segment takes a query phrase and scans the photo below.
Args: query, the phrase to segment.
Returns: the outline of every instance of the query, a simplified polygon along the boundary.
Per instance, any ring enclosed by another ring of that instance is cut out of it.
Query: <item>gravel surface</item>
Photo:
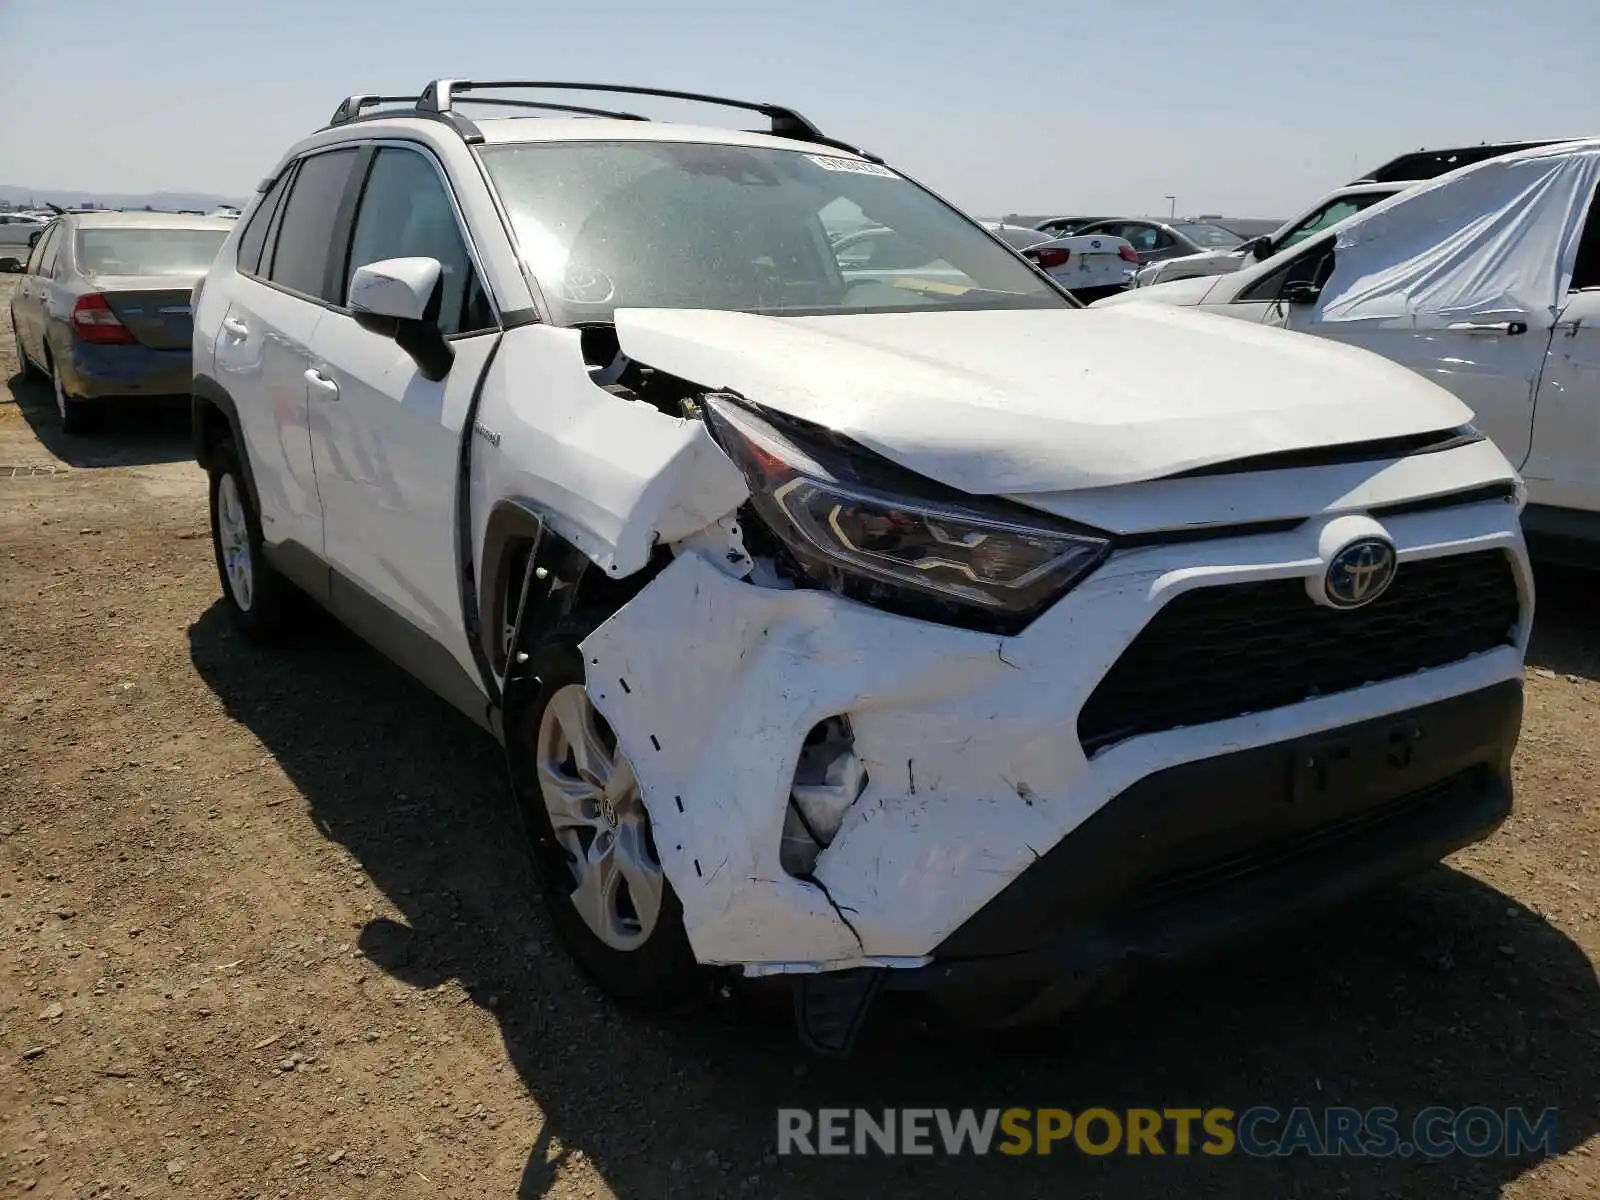
[[[1498,836],[1411,883],[1223,959],[1153,977],[1122,1000],[1021,1046],[922,1037],[889,1006],[851,1062],[806,1060],[783,1014],[737,995],[698,1018],[647,1022],[610,1008],[573,971],[532,895],[492,742],[329,621],[312,621],[296,647],[269,655],[241,643],[225,621],[206,531],[204,479],[190,460],[185,413],[126,411],[94,438],[64,438],[47,388],[21,381],[7,321],[0,317],[0,1062],[0,1194],[65,1197],[780,1196],[1595,1196],[1600,1184],[1600,623],[1592,578],[1544,576],[1514,817]],[[1256,1105],[1559,1107],[1559,1156],[1546,1160],[1090,1158],[1073,1151],[1024,1160],[777,1159],[775,1107]]]

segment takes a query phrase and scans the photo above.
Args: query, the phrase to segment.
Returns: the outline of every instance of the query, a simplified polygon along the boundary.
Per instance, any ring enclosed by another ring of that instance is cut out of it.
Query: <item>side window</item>
[[[425,257],[436,259],[442,265],[442,293],[438,320],[441,331],[447,335],[493,328],[496,323],[467,252],[448,190],[432,160],[420,152],[392,147],[379,148],[363,188],[346,264],[335,302],[342,304],[350,276],[358,267],[392,258]]]
[[[38,267],[39,274],[49,277],[54,277],[59,253],[64,238],[60,224],[52,225],[49,232],[41,241],[40,247],[42,252]]]
[[[269,269],[264,273],[273,283],[308,296],[337,303],[338,297],[326,294],[333,235],[342,199],[359,150],[352,147],[316,154],[303,160],[285,204]]]
[[[268,228],[293,172],[291,163],[264,196],[252,214],[239,240],[236,257],[238,270],[247,274],[256,275],[260,273],[262,251],[265,245]]]
[[[55,235],[56,227],[52,225],[46,227],[45,232],[34,245],[26,267],[26,273],[37,275],[43,273],[43,263],[44,257]]]
[[[1125,223],[1115,230],[1115,236],[1119,236],[1129,241],[1135,251],[1145,253],[1159,248],[1160,244],[1161,231],[1152,226],[1135,223]]]
[[[1255,282],[1238,295],[1233,302],[1277,300],[1287,285],[1294,283],[1309,283],[1319,288],[1323,286],[1331,276],[1335,263],[1334,240],[1330,237],[1314,244],[1282,266]]]
[[[1600,187],[1591,198],[1586,221],[1579,243],[1570,290],[1600,289]]]

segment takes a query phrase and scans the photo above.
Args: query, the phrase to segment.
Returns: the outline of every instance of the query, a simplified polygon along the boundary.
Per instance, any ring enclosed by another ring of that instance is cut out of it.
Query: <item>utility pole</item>
[[[1169,220],[1175,216],[1175,205],[1176,197],[1173,195],[1167,195],[1163,197],[1169,201]]]

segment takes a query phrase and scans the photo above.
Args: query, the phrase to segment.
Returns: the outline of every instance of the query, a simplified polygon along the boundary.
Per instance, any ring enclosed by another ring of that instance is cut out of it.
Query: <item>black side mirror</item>
[[[1248,248],[1251,255],[1256,261],[1262,261],[1272,256],[1274,252],[1272,240],[1269,236],[1262,235],[1250,243]]]
[[[1320,297],[1321,288],[1313,282],[1301,280],[1287,283],[1280,294],[1280,299],[1288,304],[1300,306],[1315,304]]]

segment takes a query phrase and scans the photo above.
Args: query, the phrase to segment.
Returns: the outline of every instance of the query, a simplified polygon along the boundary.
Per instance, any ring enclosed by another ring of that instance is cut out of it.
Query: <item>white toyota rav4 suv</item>
[[[1532,599],[1514,471],[1449,393],[1395,364],[1349,347],[1154,305],[1086,311],[1012,249],[921,186],[780,107],[692,97],[763,114],[771,134],[661,123],[570,102],[512,101],[561,114],[471,121],[461,107],[519,88],[674,96],[635,87],[434,81],[415,100],[356,96],[277,164],[195,295],[195,453],[210,475],[214,544],[226,605],[249,636],[293,634],[295,598],[307,593],[503,741],[533,863],[574,957],[616,998],[648,1006],[680,1001],[719,969],[793,978],[801,1034],[813,1048],[842,1053],[879,988],[908,989],[997,1023],[1047,1017],[1129,962],[1181,954],[1428,864],[1492,832],[1507,814]],[[830,229],[892,228],[958,274],[856,277],[831,251]]]

